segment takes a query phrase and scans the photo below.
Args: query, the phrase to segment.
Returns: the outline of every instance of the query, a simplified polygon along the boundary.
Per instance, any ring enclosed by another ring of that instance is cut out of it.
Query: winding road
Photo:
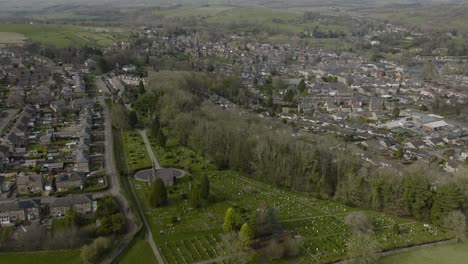
[[[105,167],[106,175],[108,175],[108,179],[109,189],[104,192],[93,194],[94,197],[108,195],[110,194],[115,197],[123,210],[127,221],[128,228],[127,233],[123,239],[123,244],[130,243],[137,229],[137,225],[135,221],[135,217],[130,209],[128,201],[121,191],[121,185],[120,178],[115,163],[113,138],[109,112],[109,108],[104,101],[104,97],[100,96],[100,102],[104,109],[105,131],[105,140],[104,144],[105,148]],[[113,263],[115,259],[119,256],[125,247],[120,247],[115,249],[103,263]]]

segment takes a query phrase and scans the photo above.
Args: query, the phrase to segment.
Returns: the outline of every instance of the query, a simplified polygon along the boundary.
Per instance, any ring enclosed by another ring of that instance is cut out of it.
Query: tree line
[[[436,224],[441,224],[444,216],[453,211],[458,210],[466,213],[467,183],[466,177],[457,177],[445,174],[437,168],[425,163],[418,163],[401,169],[377,167],[361,159],[361,151],[356,147],[333,137],[299,132],[290,126],[267,120],[241,110],[224,110],[198,95],[204,93],[198,89],[206,89],[212,85],[213,78],[199,73],[175,72],[160,72],[151,76],[146,98],[143,105],[137,100],[138,109],[145,109],[144,113],[151,111],[152,120],[157,120],[159,126],[167,128],[168,136],[178,141],[180,145],[189,147],[208,157],[221,169],[232,169],[244,172],[259,180],[296,191],[304,191],[322,199],[330,199],[352,206],[382,211],[395,215],[412,217],[423,220],[429,220]]]

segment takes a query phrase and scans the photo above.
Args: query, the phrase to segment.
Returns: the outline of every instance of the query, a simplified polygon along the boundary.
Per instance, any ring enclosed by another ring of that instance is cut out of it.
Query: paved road
[[[137,227],[135,221],[135,217],[130,209],[128,201],[121,191],[121,184],[119,175],[115,165],[114,151],[113,148],[114,146],[113,141],[112,130],[108,106],[104,102],[104,98],[101,96],[100,101],[104,108],[105,128],[105,140],[104,144],[105,148],[105,167],[106,175],[108,175],[108,179],[109,189],[103,192],[93,194],[94,197],[103,196],[110,194],[115,197],[121,206],[127,220],[128,228],[127,233],[123,239],[123,243],[129,243],[135,234]],[[122,248],[116,248],[114,251],[103,263],[111,263],[118,257],[122,250]]]
[[[146,233],[145,238],[149,243],[158,261],[158,263],[163,264],[165,263],[163,258],[159,251],[159,250],[154,241],[151,229],[145,214],[137,197],[134,186],[132,184],[132,191],[136,199],[138,207],[139,210],[145,226],[147,232]],[[155,169],[159,169],[161,168],[155,156],[153,151],[146,134],[146,130],[138,130],[138,132],[141,136],[142,137],[146,147],[148,154],[150,157],[153,163],[153,165]]]
[[[147,137],[147,130],[138,130],[138,132],[141,136],[142,137],[147,150],[148,154],[149,155],[151,160],[154,167],[154,169],[161,169],[161,167],[157,160]]]
[[[160,253],[158,248],[155,243],[152,234],[151,229],[147,220],[143,209],[142,208],[136,193],[136,192],[132,182],[131,184],[131,188],[134,196],[137,202],[137,205],[141,215],[146,230],[145,239],[147,240],[151,247],[153,252],[157,259],[158,263],[163,264],[165,263],[164,259]]]

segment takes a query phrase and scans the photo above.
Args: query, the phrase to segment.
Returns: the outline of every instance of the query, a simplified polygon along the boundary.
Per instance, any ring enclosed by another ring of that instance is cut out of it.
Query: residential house
[[[84,186],[84,177],[78,173],[77,172],[73,172],[69,173],[62,173],[55,177],[55,186],[57,191],[60,192],[78,189],[82,189]]]
[[[50,215],[53,217],[60,217],[65,216],[68,210],[72,209],[79,213],[84,214],[93,213],[93,206],[92,199],[86,195],[79,195],[72,195],[65,197],[57,198],[52,201],[49,206],[50,210]]]
[[[89,160],[90,162],[89,152],[85,150],[78,150],[76,154],[75,167],[78,171],[87,172],[89,172]]]
[[[407,147],[413,149],[422,149],[426,147],[425,142],[421,140],[413,140],[415,141],[408,142],[404,145]]]
[[[39,210],[38,201],[30,199],[26,199],[28,200],[7,201],[0,203],[0,222],[1,226],[10,225],[23,221],[27,220],[31,220],[39,218]]]
[[[44,183],[44,179],[41,175],[37,174],[25,175],[21,175],[21,174],[16,177],[16,182],[18,193],[22,195],[33,194],[40,194],[43,190]]]

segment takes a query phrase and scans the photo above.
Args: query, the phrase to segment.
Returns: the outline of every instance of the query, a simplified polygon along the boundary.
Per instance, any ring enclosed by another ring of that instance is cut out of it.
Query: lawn
[[[73,251],[61,251],[39,252],[31,252],[13,253],[0,253],[0,263],[30,264],[32,263],[37,264],[61,264],[65,263],[70,264],[81,264],[80,251],[75,250]]]
[[[119,31],[115,31],[103,30],[100,28],[82,27],[70,25],[37,24],[0,24],[0,32],[8,32],[21,34],[33,41],[46,45],[69,46],[74,45],[78,46],[87,45],[96,46],[104,46],[123,39],[126,33]]]
[[[169,138],[164,148],[159,146],[150,136],[150,142],[158,160],[163,167],[177,167],[185,169],[190,175],[176,181],[176,185],[168,187],[168,205],[158,208],[151,208],[149,204],[150,186],[145,182],[133,181],[133,185],[151,229],[153,237],[167,263],[195,263],[226,256],[226,249],[222,242],[222,224],[226,210],[233,206],[240,214],[240,224],[247,222],[252,213],[265,201],[275,208],[278,220],[282,228],[301,240],[301,260],[305,263],[320,263],[343,259],[346,255],[346,244],[350,237],[350,231],[344,220],[347,214],[354,211],[362,211],[369,217],[375,228],[376,236],[384,250],[442,240],[448,238],[447,233],[437,227],[410,219],[399,218],[372,211],[353,208],[337,203],[315,199],[310,194],[286,191],[253,179],[247,175],[231,170],[220,171],[206,158],[194,151],[178,145],[174,138]],[[126,131],[123,136],[127,153],[132,153],[133,157],[126,154],[128,164],[138,163],[141,168],[143,160],[148,160],[146,164],[150,165],[142,140],[138,133]],[[202,201],[200,208],[192,208],[189,199],[192,186],[199,184],[205,174],[210,180],[210,198]],[[394,230],[395,223],[399,225],[398,235]]]
[[[241,213],[241,218],[245,220],[265,200],[275,208],[282,228],[301,238],[303,242],[301,256],[306,263],[315,262],[323,262],[343,258],[346,254],[346,243],[350,236],[349,228],[344,222],[345,215],[353,211],[364,211],[374,223],[379,241],[385,249],[424,243],[445,238],[446,234],[435,227],[409,219],[397,218],[380,213],[352,208],[336,203],[314,199],[307,193],[289,192],[252,179],[236,171],[216,171],[214,166],[195,152],[186,148],[173,146],[169,140],[170,147],[165,149],[152,145],[161,164],[182,166],[191,170],[192,176],[178,181],[176,186],[169,188],[170,205],[157,209],[150,208],[148,203],[149,187],[146,183],[134,181],[134,185],[152,230],[154,239],[168,263],[191,263],[215,258],[224,255],[224,248],[221,242],[222,224],[225,211],[230,207],[236,207]],[[186,197],[193,185],[199,183],[202,175],[206,175],[210,178],[211,194],[210,202],[204,201],[200,209],[192,209]],[[392,227],[396,222],[400,227],[400,234],[395,234]]]
[[[136,263],[141,264],[150,264],[157,263],[157,261],[148,242],[142,239],[138,240],[137,240],[125,255],[119,262],[121,264],[132,264]]]
[[[179,168],[185,170],[189,172],[193,172],[212,171],[216,169],[215,167],[209,160],[190,149],[182,147],[177,146],[177,143],[172,140],[168,140],[167,145],[169,146],[166,148],[162,148],[158,146],[153,136],[148,132],[148,139],[152,147],[155,152],[156,157],[161,166],[165,168]]]
[[[468,259],[468,242],[460,244],[455,244],[433,247],[417,250],[412,251],[395,255],[384,257],[378,264],[455,264],[466,263]]]
[[[124,143],[124,151],[128,169],[131,176],[137,171],[142,169],[151,168],[152,164],[149,156],[146,149],[142,138],[137,131],[131,130],[129,131],[124,131],[122,134],[122,139]]]

